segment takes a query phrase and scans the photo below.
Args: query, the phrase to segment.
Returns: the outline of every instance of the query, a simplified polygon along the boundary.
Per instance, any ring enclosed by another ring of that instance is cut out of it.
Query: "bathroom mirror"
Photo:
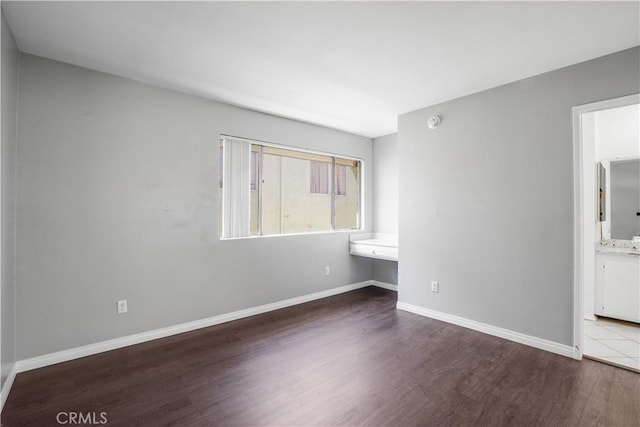
[[[606,238],[624,240],[632,240],[633,236],[640,236],[640,158],[630,158],[626,159],[618,159],[600,162],[598,169],[598,201],[600,221],[609,221],[609,226],[610,236],[603,236]]]

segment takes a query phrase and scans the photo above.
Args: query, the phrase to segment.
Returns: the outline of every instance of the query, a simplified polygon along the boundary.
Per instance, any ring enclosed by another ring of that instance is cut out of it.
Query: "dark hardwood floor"
[[[19,374],[2,413],[3,426],[56,426],[59,412],[94,413],[98,423],[103,411],[108,426],[170,425],[185,426],[240,425],[359,425],[382,426],[426,425],[431,426],[456,425],[500,426],[511,425],[640,426],[640,374],[589,360],[581,362],[424,317],[395,310],[396,293],[371,287],[257,316]]]

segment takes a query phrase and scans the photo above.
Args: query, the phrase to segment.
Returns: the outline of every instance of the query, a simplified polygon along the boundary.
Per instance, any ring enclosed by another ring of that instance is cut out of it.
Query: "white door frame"
[[[631,105],[640,103],[640,94],[631,95],[572,107],[574,159],[574,272],[573,335],[573,359],[581,360],[583,355],[584,333],[583,329],[584,307],[584,287],[585,273],[593,276],[595,272],[585,272],[584,263],[586,250],[595,250],[592,243],[584,241],[585,232],[590,228],[595,234],[595,221],[585,222],[585,202],[595,207],[596,199],[595,191],[591,194],[585,194],[584,190],[586,169],[594,165],[585,165],[584,154],[588,150],[595,153],[595,147],[592,142],[584,143],[582,132],[582,114],[586,113]]]

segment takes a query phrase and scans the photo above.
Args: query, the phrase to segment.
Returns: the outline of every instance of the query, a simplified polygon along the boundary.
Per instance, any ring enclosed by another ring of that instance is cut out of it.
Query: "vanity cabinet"
[[[640,256],[631,254],[596,253],[596,280],[595,311],[597,315],[629,321],[640,323]]]

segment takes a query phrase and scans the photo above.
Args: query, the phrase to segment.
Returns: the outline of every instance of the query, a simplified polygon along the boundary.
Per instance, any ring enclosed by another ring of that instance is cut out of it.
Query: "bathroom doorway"
[[[574,359],[586,357],[640,372],[640,105],[640,94],[573,107],[574,141],[575,225],[574,235]]]

